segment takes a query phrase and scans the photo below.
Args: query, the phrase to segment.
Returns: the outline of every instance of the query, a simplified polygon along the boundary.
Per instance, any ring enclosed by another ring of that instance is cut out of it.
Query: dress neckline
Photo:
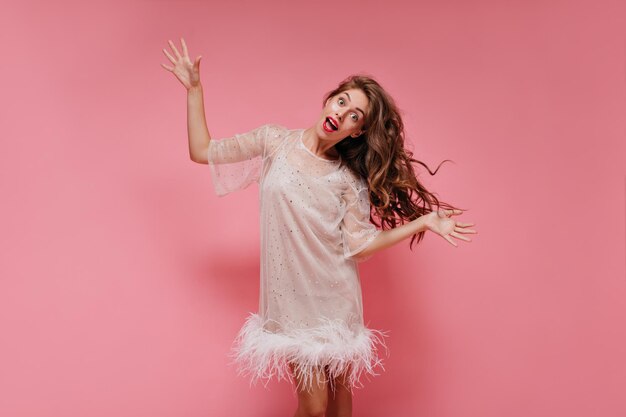
[[[303,134],[305,130],[306,129],[301,129],[301,131],[299,137],[299,143],[301,146],[303,148],[312,156],[320,160],[331,163],[337,163],[341,160],[341,156],[340,154],[338,159],[329,159],[323,158],[317,155],[306,146],[303,141]]]

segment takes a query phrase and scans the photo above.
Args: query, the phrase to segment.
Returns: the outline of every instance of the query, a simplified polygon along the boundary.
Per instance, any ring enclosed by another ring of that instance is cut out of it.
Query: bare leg
[[[301,378],[296,371],[296,367],[290,363],[290,367],[292,374],[298,385],[298,407],[294,416],[295,417],[324,417],[328,402],[328,392],[326,379],[323,372],[323,369],[319,369],[313,379],[313,383],[309,390],[305,390],[302,386],[302,382]]]
[[[328,395],[329,399],[326,417],[352,417],[352,393],[348,381],[349,368],[347,371],[343,373],[338,377],[334,379],[334,385],[335,389],[333,393],[329,383],[329,391]]]

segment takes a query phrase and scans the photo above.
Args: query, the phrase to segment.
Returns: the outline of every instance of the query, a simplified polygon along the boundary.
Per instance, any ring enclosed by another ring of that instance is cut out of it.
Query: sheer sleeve
[[[236,134],[231,137],[219,139],[212,139],[209,143],[207,159],[215,192],[219,196],[223,196],[231,192],[244,189],[253,183],[259,181],[262,170],[264,157],[270,154],[275,146],[275,142],[281,137],[281,126],[277,125],[267,124],[242,134]]]
[[[351,181],[348,189],[343,196],[346,205],[345,212],[340,225],[341,231],[344,256],[349,259],[354,259],[360,262],[370,259],[372,255],[358,259],[352,257],[367,247],[382,231],[378,229],[370,220],[370,212],[371,208],[370,204],[368,187],[364,180],[360,179],[355,181]]]

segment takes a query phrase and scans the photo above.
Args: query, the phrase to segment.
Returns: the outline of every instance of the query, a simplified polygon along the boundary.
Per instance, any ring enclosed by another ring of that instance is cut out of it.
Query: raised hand
[[[450,216],[462,214],[462,210],[448,210],[440,209],[426,214],[426,224],[429,230],[435,232],[441,236],[454,246],[459,246],[452,240],[451,236],[468,242],[472,239],[461,235],[467,233],[477,233],[475,230],[466,228],[475,225],[475,223],[462,223],[454,220]]]
[[[169,71],[174,73],[174,74],[187,90],[200,84],[199,64],[202,56],[198,56],[193,63],[190,60],[185,42],[183,38],[181,38],[181,42],[183,51],[182,57],[171,40],[167,40],[175,55],[175,59],[164,47],[163,52],[174,66],[175,67],[168,66],[161,64],[162,67]]]

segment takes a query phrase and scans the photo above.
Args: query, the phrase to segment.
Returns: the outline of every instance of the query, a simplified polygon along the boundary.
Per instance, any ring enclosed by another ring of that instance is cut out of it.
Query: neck
[[[331,141],[320,138],[317,134],[314,127],[304,130],[302,138],[304,145],[317,155],[323,158],[330,159],[336,159],[339,155],[334,148],[335,144],[339,142],[340,140]]]

